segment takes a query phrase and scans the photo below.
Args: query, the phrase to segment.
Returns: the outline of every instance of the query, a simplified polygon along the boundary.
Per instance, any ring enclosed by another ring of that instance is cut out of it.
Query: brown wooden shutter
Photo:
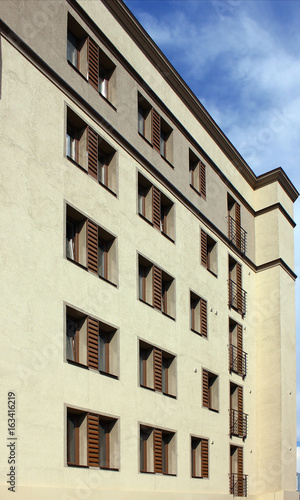
[[[206,198],[206,166],[200,160],[200,192],[203,197]]]
[[[154,227],[160,229],[161,215],[161,194],[159,190],[154,186],[153,185],[152,192],[152,219]]]
[[[201,228],[201,264],[207,267],[207,235]]]
[[[88,152],[88,173],[93,177],[96,179],[98,178],[98,136],[96,132],[88,126],[88,148],[87,146]]]
[[[98,370],[99,368],[98,358],[99,334],[99,325],[98,321],[92,318],[88,317],[87,337],[88,351],[88,367],[93,368]]]
[[[244,496],[243,479],[243,449],[242,447],[238,447],[237,454],[238,452],[238,496]]]
[[[242,313],[243,308],[242,291],[242,266],[238,263],[236,263],[236,267],[237,291],[237,306],[238,312]]]
[[[88,219],[87,226],[87,265],[88,269],[98,274],[98,226],[89,220]]]
[[[160,116],[154,108],[152,108],[152,143],[154,148],[159,152],[160,152],[160,131],[161,127],[160,122]]]
[[[87,429],[88,439],[88,465],[90,466],[99,467],[99,416],[95,414],[88,413],[87,418],[87,425],[88,431]]]
[[[239,204],[235,202],[235,213],[236,231],[236,245],[240,250],[241,248],[241,221],[240,206]]]
[[[209,407],[209,396],[208,375],[208,371],[204,370],[203,371],[203,406],[205,407]]]
[[[200,329],[200,333],[205,337],[207,337],[207,302],[203,299],[201,297],[200,302],[200,320],[201,324]]]
[[[157,473],[161,473],[163,472],[162,461],[162,431],[158,429],[154,429],[154,472]]]
[[[162,392],[162,352],[160,349],[154,348],[154,389]]]
[[[242,375],[243,375],[243,331],[242,326],[238,324],[237,327],[237,365],[238,373]]]
[[[202,439],[201,442],[201,476],[204,478],[208,478],[208,440],[204,439]]]
[[[239,386],[238,385],[237,391],[238,389],[238,432],[239,436],[243,437],[243,388]]]
[[[162,290],[162,270],[155,266],[153,266],[153,306],[158,309],[161,310]]]
[[[99,67],[99,48],[97,44],[89,37],[88,40],[88,81],[97,91],[98,89]]]

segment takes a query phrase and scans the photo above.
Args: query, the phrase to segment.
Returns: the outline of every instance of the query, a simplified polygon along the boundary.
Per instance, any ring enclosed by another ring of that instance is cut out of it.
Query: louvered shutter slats
[[[88,465],[91,466],[95,466],[95,467],[99,466],[99,419],[98,415],[88,413],[88,419],[87,423],[88,431]]]
[[[98,178],[98,136],[94,130],[89,127],[88,128],[88,173],[93,177],[96,179]]]
[[[201,228],[201,264],[207,267],[207,235]]]
[[[200,192],[203,197],[206,197],[206,166],[201,161],[200,163]]]
[[[163,468],[162,447],[162,431],[158,429],[154,429],[154,472],[157,473],[161,473],[163,472]]]
[[[243,448],[239,447],[238,450],[238,496],[243,496],[244,492],[243,483]]]
[[[92,318],[88,317],[88,367],[93,368],[98,370],[98,359],[99,339],[99,325],[98,321]]]
[[[202,439],[201,442],[201,476],[204,478],[208,478],[208,440],[204,439]]]
[[[154,389],[160,391],[162,391],[162,352],[160,349],[154,348]]]
[[[243,335],[242,326],[238,324],[237,327],[237,364],[238,372],[239,374],[243,374]]]
[[[97,91],[98,89],[99,67],[99,48],[97,44],[89,37],[88,40],[88,81]]]
[[[98,274],[98,226],[89,220],[88,219],[87,230],[87,249],[88,257],[87,255],[88,269],[91,271]]]
[[[154,186],[153,185],[152,192],[152,214],[153,224],[156,228],[160,229],[161,215],[161,194],[159,190]]]
[[[209,395],[208,378],[208,371],[204,370],[203,371],[203,406],[205,407],[209,407]]]
[[[238,432],[239,436],[243,436],[243,389],[242,387],[238,387]]]
[[[154,108],[152,108],[152,142],[153,146],[156,150],[160,152],[160,116]]]
[[[236,231],[236,245],[240,250],[241,248],[241,222],[240,205],[237,203],[235,203],[235,213]]]
[[[237,308],[240,313],[242,312],[243,306],[242,308],[243,303],[242,298],[242,268],[240,264],[238,262],[236,265],[237,286]]]
[[[201,335],[204,335],[202,336],[207,337],[207,302],[203,299],[201,297],[200,302],[200,312],[201,330]]]
[[[162,270],[155,266],[153,266],[153,306],[158,309],[161,310],[162,290]]]

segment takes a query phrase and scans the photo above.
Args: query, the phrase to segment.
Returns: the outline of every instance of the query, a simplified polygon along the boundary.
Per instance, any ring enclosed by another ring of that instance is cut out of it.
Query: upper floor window
[[[117,279],[116,250],[116,238],[104,229],[98,226],[93,222],[81,214],[71,207],[67,205],[66,234],[66,254],[67,258],[82,265],[100,277],[116,285]]]
[[[209,478],[208,471],[208,439],[200,438],[193,436],[191,438],[191,463],[192,467],[191,474],[193,478]]]
[[[102,96],[113,104],[115,103],[116,77],[115,71],[116,66],[103,50],[99,46],[85,31],[77,21],[73,17],[69,15],[68,20],[67,53],[67,61],[75,67]]]
[[[228,193],[227,201],[228,205],[228,237],[231,242],[244,254],[246,253],[247,237],[247,232],[242,228],[241,223],[241,209],[240,204],[236,202],[232,196]]]
[[[230,436],[235,436],[243,438],[243,441],[247,436],[247,426],[248,416],[243,411],[243,387],[237,385],[233,383],[230,383]]]
[[[67,464],[70,466],[84,466],[99,467],[103,469],[119,470],[119,434],[118,427],[119,423],[118,419],[108,416],[89,412],[85,412],[72,408],[67,408]]]
[[[87,55],[88,37],[86,31],[82,27],[73,17],[69,15],[68,18],[67,46],[67,61],[75,68],[87,79]]]
[[[202,298],[193,292],[191,290],[190,295],[190,314],[191,330],[203,336],[203,337],[207,337],[207,302]]]
[[[169,475],[176,475],[176,450],[175,433],[167,430],[150,427],[145,425],[140,425],[140,471],[142,472],[157,473]]]
[[[169,353],[151,345],[143,341],[139,341],[139,358],[140,386],[156,390],[170,396],[176,396],[176,357]]]
[[[192,150],[189,150],[189,165],[190,185],[206,200],[206,167],[202,160],[199,159]]]
[[[203,406],[211,410],[218,412],[219,410],[219,377],[215,374],[203,369],[202,373],[203,381],[202,393],[203,399]]]
[[[66,312],[66,356],[67,360],[100,371],[100,373],[117,377],[119,372],[118,359],[119,344],[118,339],[118,331],[109,325],[92,317],[78,311],[71,307],[67,307]]]
[[[229,322],[229,368],[230,372],[236,373],[244,378],[247,373],[247,353],[243,351],[243,326],[230,319]]]
[[[155,186],[147,179],[139,173],[138,178],[138,213],[160,231],[174,241],[175,233],[174,204]]]
[[[68,107],[67,114],[66,147],[66,156],[72,160],[85,170],[95,179],[101,184],[114,193],[117,191],[117,154],[115,149],[100,136]]]
[[[172,132],[173,130],[170,126],[141,94],[138,92],[138,132],[150,143],[151,143],[154,149],[159,152],[162,157],[172,163],[173,157],[172,146]]]
[[[175,319],[175,279],[143,257],[139,255],[139,299],[151,305],[165,314]]]
[[[244,289],[243,291],[242,284],[242,265],[236,261],[233,257],[229,256],[229,307],[234,309],[243,316],[246,314],[246,293]]]
[[[213,275],[217,276],[218,267],[217,258],[217,245],[216,241],[211,238],[208,234],[201,229],[201,264],[209,270]]]

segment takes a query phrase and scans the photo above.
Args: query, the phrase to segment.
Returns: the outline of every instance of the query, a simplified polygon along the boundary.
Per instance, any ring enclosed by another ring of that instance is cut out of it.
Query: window
[[[233,496],[242,497],[247,497],[247,482],[248,476],[243,474],[243,448],[235,446],[230,446],[230,489],[229,487],[230,494],[233,494]]]
[[[242,268],[241,264],[236,261],[229,255],[229,307],[234,309],[243,316],[246,314],[246,293],[242,287]]]
[[[138,178],[138,213],[149,222],[157,229],[172,240],[174,241],[175,237],[174,204],[155,186],[151,184],[151,182],[139,173]]]
[[[206,197],[206,167],[204,163],[192,152],[194,151],[189,150],[189,163],[190,185],[205,199]]]
[[[67,114],[66,147],[66,156],[76,163],[101,184],[114,193],[116,192],[117,174],[116,176],[117,164],[117,157],[116,150],[102,138],[78,116],[68,107]]]
[[[116,238],[102,228],[98,226],[71,207],[67,206],[66,235],[66,255],[68,259],[78,263],[100,277],[116,285],[117,278],[116,271]]]
[[[142,95],[138,92],[138,131],[148,142],[152,144],[153,148],[160,153],[161,156],[171,162],[172,162],[172,129],[169,125]]]
[[[207,337],[207,302],[202,298],[198,296],[198,295],[191,291],[190,294],[190,312],[191,330],[203,336],[203,337]]]
[[[191,474],[193,478],[208,478],[208,439],[200,438],[192,436],[191,439],[191,463],[192,467]]]
[[[118,419],[88,412],[83,412],[75,409],[67,408],[67,465],[101,467],[99,468],[118,470],[119,468]]]
[[[230,372],[236,373],[244,378],[247,372],[247,353],[243,351],[243,326],[230,319],[229,322],[229,368]]]
[[[243,387],[237,385],[233,383],[230,383],[230,436],[235,436],[240,437],[244,440],[247,436],[247,415],[243,411]]]
[[[206,233],[201,229],[201,264],[209,270],[213,274],[217,277],[217,272],[218,268],[217,263],[217,243]]]
[[[166,430],[149,427],[150,426],[140,425],[140,472],[144,472],[159,473],[169,475],[176,475],[176,452],[175,433]]]
[[[227,201],[228,207],[227,205],[228,211],[228,237],[231,242],[244,254],[246,253],[247,236],[247,232],[241,227],[241,209],[240,204],[237,203],[232,196],[228,193]]]
[[[81,26],[73,17],[69,15],[68,20],[67,51],[67,61],[82,74],[95,89],[106,99],[113,104],[116,99],[116,66],[112,61],[92,38],[88,36],[84,29]]]
[[[151,305],[165,314],[173,318],[175,317],[175,280],[171,276],[143,257],[139,255],[139,299]]]
[[[203,401],[203,406],[208,408],[210,410],[218,412],[219,410],[219,392],[218,390],[219,380],[218,376],[204,369],[203,369],[202,373],[203,381],[203,389],[202,393]]]
[[[106,99],[113,103],[115,102],[115,92],[116,84],[115,71],[116,67],[115,65],[90,36],[88,39],[88,82]]]
[[[68,18],[67,48],[67,61],[87,79],[87,55],[88,37],[86,32],[81,26],[73,17],[69,15]]]
[[[67,360],[100,371],[101,373],[117,377],[119,372],[118,357],[119,346],[117,329],[109,325],[90,316],[84,314],[70,307],[66,307],[66,356]]]
[[[150,345],[145,342],[141,341],[139,343],[139,364],[140,386],[158,391],[168,395],[176,397],[177,386],[176,375],[176,357],[173,355],[156,347]]]

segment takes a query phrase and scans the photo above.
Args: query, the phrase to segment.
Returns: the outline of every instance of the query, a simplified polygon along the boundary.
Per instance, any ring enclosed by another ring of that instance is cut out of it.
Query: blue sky
[[[124,0],[126,4],[160,48],[257,175],[281,165],[296,187],[300,192],[300,0]],[[296,273],[300,276],[300,227],[297,226],[295,232],[295,260]],[[297,439],[299,456],[298,467],[300,472],[300,369],[297,378],[298,414]],[[300,366],[300,317],[298,313],[297,320],[297,365]],[[300,277],[296,283],[296,310],[300,312]],[[296,201],[294,216],[296,223],[300,226],[300,199]]]

